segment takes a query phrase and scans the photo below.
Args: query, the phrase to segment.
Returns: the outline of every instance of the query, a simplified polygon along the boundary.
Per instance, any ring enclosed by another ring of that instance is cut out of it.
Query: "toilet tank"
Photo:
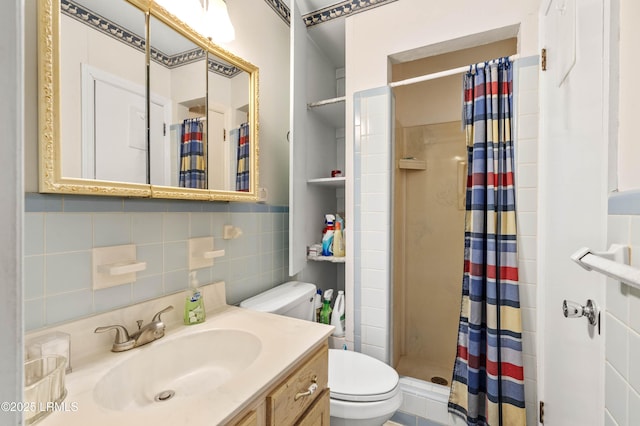
[[[263,312],[267,312],[307,320],[313,320],[315,315],[314,302],[314,298],[316,291],[316,287],[314,284],[297,281],[290,281],[277,286],[273,288],[241,302],[240,307]]]

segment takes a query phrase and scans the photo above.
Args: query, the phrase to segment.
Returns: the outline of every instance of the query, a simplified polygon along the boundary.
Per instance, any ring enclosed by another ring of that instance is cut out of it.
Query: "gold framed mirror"
[[[151,0],[38,0],[39,70],[39,192],[52,193],[231,201],[257,201],[259,140],[258,117],[258,67],[219,47]]]

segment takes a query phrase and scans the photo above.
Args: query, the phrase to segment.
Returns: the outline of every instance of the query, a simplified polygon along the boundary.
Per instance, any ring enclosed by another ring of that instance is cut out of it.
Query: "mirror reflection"
[[[145,17],[143,12],[125,1],[78,0],[72,1],[62,0],[60,6],[60,146],[61,176],[68,177],[136,183],[147,183],[147,168],[145,46]]]
[[[206,111],[207,83],[206,52],[196,44],[152,15],[150,22],[149,36],[150,40],[150,165],[151,171],[150,184],[200,189],[207,189],[207,164]]]
[[[258,68],[214,44],[153,2],[142,0],[40,0],[38,6],[41,16],[39,30],[39,89],[42,112],[39,116],[40,127],[40,192],[210,200],[252,201],[257,199],[258,159]]]
[[[251,136],[250,127],[248,123],[249,117],[250,82],[248,73],[209,53],[208,65],[208,91],[207,116],[208,120],[207,131],[209,136],[208,175],[209,188],[222,191],[249,191],[250,179],[249,175]]]

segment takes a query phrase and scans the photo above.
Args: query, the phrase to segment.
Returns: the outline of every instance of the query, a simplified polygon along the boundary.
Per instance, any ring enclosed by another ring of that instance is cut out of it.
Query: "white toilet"
[[[402,395],[399,384],[399,377],[396,371],[386,364],[370,356],[356,352],[334,349],[329,349],[329,377],[331,426],[379,426],[391,418],[402,402]],[[288,316],[311,321],[315,317],[314,304],[316,285],[292,280],[241,302],[240,306],[244,308]]]

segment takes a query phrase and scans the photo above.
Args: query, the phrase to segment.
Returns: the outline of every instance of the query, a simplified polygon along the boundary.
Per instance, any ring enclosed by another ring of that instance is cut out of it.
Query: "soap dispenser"
[[[185,300],[184,319],[184,324],[187,325],[199,324],[205,321],[205,310],[203,298],[198,286],[197,274],[195,270],[189,273],[190,280],[189,289]]]
[[[324,324],[330,324],[331,319],[331,315],[332,309],[330,305],[333,292],[333,289],[329,289],[324,292],[324,296],[323,305],[320,314],[320,322]]]

